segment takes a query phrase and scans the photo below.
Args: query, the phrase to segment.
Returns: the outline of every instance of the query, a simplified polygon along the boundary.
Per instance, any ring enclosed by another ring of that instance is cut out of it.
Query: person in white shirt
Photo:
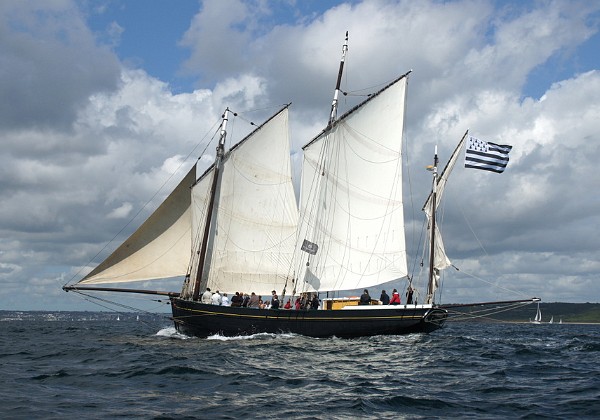
[[[203,294],[201,298],[201,302],[205,304],[211,304],[212,300],[212,294],[210,290],[210,288],[207,288],[205,292]]]
[[[213,305],[221,305],[222,301],[222,298],[218,290],[212,295],[211,299]]]
[[[230,306],[231,304],[229,299],[227,293],[223,293],[221,301],[221,305],[224,306]]]

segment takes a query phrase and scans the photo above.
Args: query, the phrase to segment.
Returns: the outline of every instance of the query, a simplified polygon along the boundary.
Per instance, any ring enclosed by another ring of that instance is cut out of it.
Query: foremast
[[[222,120],[219,142],[216,149],[216,154],[213,177],[210,192],[208,207],[201,244],[201,248],[198,252],[198,265],[195,278],[192,299],[197,301],[201,292],[207,285],[210,268],[210,258],[207,257],[211,250],[211,245],[214,239],[216,220],[216,213],[215,209],[218,205],[217,199],[221,176],[222,163],[224,154],[227,131],[227,124],[230,110],[227,107],[222,117]]]

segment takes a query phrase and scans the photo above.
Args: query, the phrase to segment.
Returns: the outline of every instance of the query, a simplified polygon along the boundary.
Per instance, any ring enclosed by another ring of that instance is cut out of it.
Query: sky
[[[142,222],[186,173],[207,146],[226,106],[239,114],[230,126],[230,141],[240,140],[251,128],[247,121],[261,122],[283,104],[291,102],[292,161],[296,167],[301,158],[300,147],[320,131],[327,121],[345,32],[349,30],[349,48],[343,80],[340,114],[397,76],[410,70],[405,136],[409,176],[405,176],[405,214],[409,227],[407,242],[416,255],[422,224],[421,208],[430,187],[430,174],[423,169],[431,162],[435,144],[444,163],[465,131],[490,142],[513,145],[509,166],[502,175],[457,167],[447,187],[440,217],[448,255],[459,270],[449,269],[443,280],[443,301],[464,303],[538,296],[548,302],[600,302],[600,178],[596,173],[600,144],[600,3],[585,1],[432,1],[204,0],[96,0],[0,1],[0,310],[100,310],[104,308],[60,287],[81,278]],[[152,309],[163,305],[141,297],[126,304]],[[199,163],[209,165],[213,146]],[[418,266],[418,257],[409,254],[409,266]]]

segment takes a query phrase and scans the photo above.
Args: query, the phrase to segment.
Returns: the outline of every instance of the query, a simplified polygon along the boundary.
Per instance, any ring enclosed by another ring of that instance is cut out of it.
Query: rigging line
[[[496,284],[486,280],[482,278],[469,273],[458,269],[456,266],[452,265],[457,271],[460,271],[464,274],[468,276],[477,280],[479,280],[490,285],[504,290],[505,291],[512,293],[519,296],[527,296],[525,293],[513,290]]]
[[[248,114],[256,112],[270,110],[274,109],[278,109],[285,105],[290,105],[288,104],[284,104],[282,105],[278,105],[259,108],[248,110],[241,112],[234,112],[231,108],[230,110],[233,116],[239,118],[247,123],[252,126],[258,127],[261,125],[255,123],[242,115],[247,114]]]
[[[93,303],[93,300],[116,306],[133,311],[138,312],[145,313],[151,315],[156,315],[156,313],[152,312],[132,306],[110,300],[79,291],[75,291],[78,293],[86,297],[88,301]],[[151,301],[161,303],[163,306],[164,302],[160,299],[143,299],[146,301]],[[96,302],[96,304],[112,311],[117,312],[113,309]],[[169,317],[166,314],[165,317]]]
[[[302,239],[310,238],[315,243],[322,243],[321,239],[323,234],[322,230],[319,225],[318,216],[321,212],[321,192],[324,180],[327,151],[329,147],[329,137],[332,132],[327,132],[322,135],[322,138],[316,159],[311,160],[309,152],[315,145],[308,149],[303,155],[303,178],[305,177],[309,167],[314,167],[313,176],[304,201],[306,203],[301,214],[301,229],[297,230],[299,237],[303,232],[306,237]],[[317,257],[313,258],[311,254],[307,254],[303,259],[302,251],[298,251],[300,256],[297,261],[297,265],[298,273],[302,273],[303,262],[305,261],[308,268],[312,262],[321,258]],[[303,290],[307,287],[304,281],[302,282]],[[300,243],[300,238],[297,242]]]
[[[367,87],[355,90],[349,91],[341,91],[344,96],[354,96],[369,97],[373,95],[372,91],[373,92],[376,92],[380,90],[383,86],[386,86],[390,84],[395,79],[389,79],[388,81]],[[356,92],[363,92],[365,91],[369,91],[372,93],[367,93],[359,94]]]
[[[120,303],[96,296],[77,290],[73,291],[78,294],[83,296],[83,300],[84,299],[89,302],[119,314],[124,314],[107,305],[109,304],[112,305],[137,312],[145,313],[147,314],[156,315],[156,313],[151,312],[138,308]],[[161,302],[160,300],[150,299],[153,301]],[[166,315],[163,317],[168,318]]]
[[[491,316],[510,311],[531,304],[531,301],[526,303],[520,303],[512,305],[497,311],[489,312],[491,310],[483,310],[475,312],[471,312],[467,313],[458,311],[453,311],[449,310],[449,312],[452,316],[447,319],[455,322],[460,321],[467,319],[487,319],[492,321],[512,323],[509,321],[499,320],[491,317]]]
[[[459,202],[459,206],[462,215],[465,220],[467,225],[473,236],[486,256],[490,257],[487,251],[477,236],[464,212],[462,205],[461,206]]]
[[[403,126],[401,141],[402,141],[402,155],[405,156],[405,165],[403,165],[403,175],[406,174],[407,181],[409,192],[412,220],[417,220],[415,212],[415,206],[413,190],[413,185],[411,175],[411,168],[409,154],[409,142]],[[416,250],[413,259],[413,279],[416,269],[420,245],[423,241],[424,221],[423,223],[420,236],[416,243],[416,224],[412,222],[411,236],[412,248]],[[404,105],[404,116],[408,113],[409,102],[405,100]],[[408,89],[408,78],[406,81],[405,94],[405,99]],[[402,207],[406,210],[406,205]],[[406,226],[406,216],[404,225]],[[404,166],[407,169],[404,171]]]
[[[348,181],[349,177],[349,170],[347,150],[348,143],[341,124],[340,124],[336,132],[336,141],[335,139],[337,153],[336,160],[338,169],[341,165],[342,159],[344,171],[343,175],[348,186],[345,193],[345,202],[347,209],[347,226],[345,242],[352,244],[352,209],[350,197],[350,190]],[[344,283],[349,272],[352,272],[350,261],[347,260],[350,258],[351,247],[345,246],[341,261],[348,261],[343,278],[336,279],[335,288],[338,288],[340,283]],[[336,191],[341,190],[341,180],[336,170],[335,177],[331,179],[335,181]],[[341,200],[341,194],[331,194],[336,203],[338,202],[338,196]],[[340,204],[339,208],[343,208]],[[359,270],[355,273],[359,274]],[[362,277],[362,273],[359,275]]]
[[[332,140],[329,166],[330,170],[327,171],[326,184],[329,207],[328,211],[324,214],[325,226],[332,227],[338,211],[337,198],[341,189],[339,171],[342,164],[346,157],[345,150],[345,139],[341,124],[339,124],[334,132],[332,129],[333,138]],[[340,274],[344,271],[342,278],[338,276],[335,280],[335,289],[339,284],[344,282],[349,271],[348,266],[345,270],[340,270]],[[347,228],[346,237],[342,239],[346,242],[352,237],[351,222],[351,218],[347,217]],[[344,246],[344,252],[341,256],[341,262],[346,261],[349,257],[349,248]],[[326,259],[328,260],[334,257],[332,246],[328,246],[326,252]],[[336,241],[339,239],[332,235],[327,235],[331,239]],[[345,177],[348,178],[347,165],[343,165],[346,170]],[[345,192],[347,198],[349,192]]]
[[[533,301],[527,301],[525,302],[515,302],[511,304],[502,304],[502,308],[495,307],[491,307],[487,306],[493,304],[493,302],[489,303],[482,309],[475,311],[471,311],[467,313],[461,311],[453,310],[448,308],[448,311],[459,314],[493,314],[507,311],[527,306],[533,303]],[[496,312],[495,309],[500,309]],[[476,307],[475,305],[471,307]]]
[[[333,209],[331,204],[324,199],[329,195],[334,195],[333,191],[329,192],[330,190],[329,180],[334,170],[335,157],[336,147],[334,130],[329,130],[324,135],[319,151],[319,155],[315,165],[319,170],[313,179],[313,185],[311,185],[311,194],[312,198],[310,215],[313,222],[312,235],[315,243],[322,244],[320,255],[314,257],[308,256],[308,261],[315,261],[315,266],[313,269],[317,268],[321,261],[326,262],[330,251],[330,247],[325,247],[326,232],[325,228],[329,225],[330,216]],[[312,195],[314,185],[314,195]],[[335,184],[330,187],[335,187]]]
[[[222,123],[217,124],[216,122],[211,128],[212,131],[214,128],[215,130],[210,140],[206,144],[200,155],[197,159],[197,161],[201,160],[204,155],[205,155],[206,151],[208,148],[213,142],[216,137],[216,136],[220,131],[221,125]],[[217,125],[216,129],[215,128]]]
[[[479,245],[486,257],[489,257],[489,254],[477,236],[464,212],[464,208],[459,203],[459,207],[462,215],[467,225],[473,236]],[[485,282],[493,286],[515,294],[525,296],[525,293],[516,291],[500,286],[496,283],[489,282],[471,274],[464,272],[466,274],[474,278]],[[457,270],[459,268],[455,267]]]
[[[425,256],[425,247],[421,248],[421,244],[425,242],[423,237],[426,230],[426,225],[427,221],[423,218],[420,236],[418,241],[415,243],[414,239],[415,237],[413,233],[413,247],[416,246],[416,250],[412,259],[413,268],[410,270],[412,277],[412,282],[415,283],[415,275],[418,265],[420,268],[420,272],[417,278],[421,278],[423,270],[423,263]],[[420,260],[421,261],[419,264],[419,253],[421,253]],[[412,193],[411,195],[411,204],[412,202]],[[414,233],[414,225],[413,227],[413,231]]]
[[[199,144],[198,142],[196,145],[181,162],[177,168],[173,171],[154,194],[138,211],[121,229],[118,233],[99,250],[96,255],[89,260],[87,264],[79,268],[63,286],[65,286],[79,276],[84,267],[88,266],[119,236],[158,195],[170,181],[197,148]],[[205,139],[215,126],[217,124],[216,121],[200,141],[200,144]],[[206,151],[207,144],[203,152]]]

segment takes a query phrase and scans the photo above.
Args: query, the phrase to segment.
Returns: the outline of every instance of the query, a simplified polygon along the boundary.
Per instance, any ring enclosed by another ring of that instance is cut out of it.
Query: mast
[[[348,48],[348,31],[346,31],[344,43],[342,47],[342,52],[336,84],[328,123],[324,131],[325,132],[331,128],[337,117],[338,101],[345,59]],[[307,253],[306,267],[308,268],[310,265],[311,256],[315,255],[318,249],[318,245],[312,242],[316,239],[312,237],[311,241],[305,239],[303,244],[301,250]],[[326,156],[322,154],[319,164],[323,169],[326,164],[325,162]],[[320,193],[321,195],[325,193],[324,189],[319,188]],[[320,206],[318,211],[322,211]],[[313,235],[317,235],[314,231]],[[309,143],[312,143],[314,140]]]
[[[209,235],[213,226],[213,216],[214,210],[218,203],[216,203],[217,190],[221,176],[221,169],[224,152],[224,147],[226,136],[226,128],[228,120],[229,110],[227,107],[223,115],[223,118],[220,134],[220,139],[216,151],[216,155],[213,178],[211,186],[209,202],[202,240],[201,248],[199,252],[199,259],[194,286],[192,300],[198,300],[201,288],[205,288],[208,280],[208,265],[206,264]]]
[[[328,127],[332,125],[336,118],[337,114],[338,104],[338,100],[343,70],[346,54],[348,50],[348,31],[346,31],[345,40],[342,49],[342,54],[339,69],[333,101],[329,120]]]
[[[438,179],[437,167],[438,163],[437,146],[436,144],[434,155],[434,163],[432,169],[433,175],[432,198],[432,203],[430,235],[429,276],[427,295],[427,303],[433,303],[433,295],[435,276],[434,267],[435,245],[435,235],[436,213],[437,187],[437,177]]]

